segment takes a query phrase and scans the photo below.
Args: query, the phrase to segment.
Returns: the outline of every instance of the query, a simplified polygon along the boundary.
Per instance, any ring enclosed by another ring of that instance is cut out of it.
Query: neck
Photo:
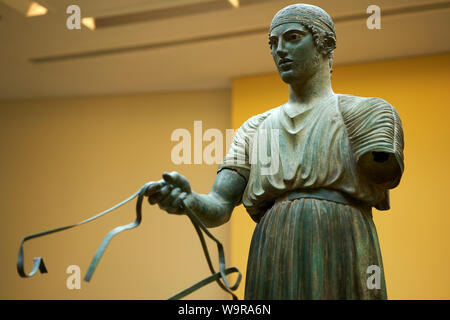
[[[289,105],[308,105],[317,100],[328,98],[334,94],[334,93],[331,87],[331,82],[329,68],[324,66],[317,71],[312,77],[303,83],[300,84],[296,83],[289,85]]]

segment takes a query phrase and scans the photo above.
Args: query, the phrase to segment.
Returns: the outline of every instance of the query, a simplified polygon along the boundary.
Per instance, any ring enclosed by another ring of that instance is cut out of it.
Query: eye
[[[289,33],[288,39],[292,41],[298,40],[302,38],[302,35],[298,33],[291,33],[290,35]]]
[[[278,40],[275,38],[271,38],[273,39],[269,39],[269,45],[271,49],[276,48],[278,44]]]

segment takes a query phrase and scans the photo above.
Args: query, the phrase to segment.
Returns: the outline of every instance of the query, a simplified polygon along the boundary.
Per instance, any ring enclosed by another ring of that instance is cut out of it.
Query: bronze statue
[[[219,169],[211,192],[206,195],[193,192],[187,179],[177,172],[164,173],[161,181],[150,183],[146,193],[151,204],[157,204],[169,213],[184,214],[183,201],[209,227],[218,226],[228,221],[235,206],[242,203],[257,224],[252,239],[248,262],[245,299],[387,299],[381,254],[375,226],[372,219],[372,207],[382,210],[389,210],[389,190],[398,185],[403,171],[403,136],[401,122],[395,109],[381,98],[366,98],[333,93],[331,86],[333,51],[336,46],[336,36],[333,21],[325,11],[315,6],[297,3],[281,10],[274,17],[270,28],[269,43],[274,61],[282,80],[289,85],[289,102],[248,119],[239,129],[229,151]],[[372,265],[380,269],[380,286],[376,288],[367,286],[368,270]],[[268,157],[258,157],[262,150],[267,151]]]

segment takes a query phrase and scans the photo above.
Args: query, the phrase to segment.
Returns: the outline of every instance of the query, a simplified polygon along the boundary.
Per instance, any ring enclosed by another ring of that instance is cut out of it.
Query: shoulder
[[[254,132],[261,124],[264,120],[268,118],[282,106],[278,107],[274,108],[267,111],[263,113],[253,116],[247,120],[243,123],[239,130],[249,132]]]
[[[362,97],[350,95],[340,94],[339,97],[339,108],[346,123],[353,120],[365,118],[380,117],[388,117],[398,119],[398,114],[394,107],[390,103],[385,100],[381,98],[375,97]]]

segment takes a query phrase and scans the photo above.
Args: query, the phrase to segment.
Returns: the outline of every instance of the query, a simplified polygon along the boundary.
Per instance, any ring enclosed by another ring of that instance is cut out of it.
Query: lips
[[[289,59],[283,59],[279,61],[279,67],[284,70],[285,70],[289,69],[292,65],[293,61]]]

